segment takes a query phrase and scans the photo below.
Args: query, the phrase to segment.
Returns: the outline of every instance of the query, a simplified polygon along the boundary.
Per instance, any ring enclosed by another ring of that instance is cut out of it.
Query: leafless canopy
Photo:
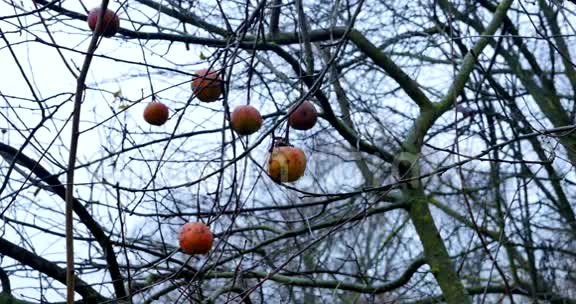
[[[87,1],[71,0],[1,0],[0,5],[0,173],[0,303],[118,303],[576,303],[576,130],[575,1],[545,0],[331,0],[183,0]],[[268,158],[274,138],[286,139],[308,156],[305,175],[294,183],[275,183],[267,173]],[[207,224],[214,233],[214,246],[208,254],[188,255],[179,248],[178,231],[184,223],[198,221]],[[224,95],[214,103],[200,102],[190,86],[196,72],[207,67],[223,76]],[[254,135],[242,136],[230,129],[229,116],[234,107],[250,104],[263,115],[263,127]],[[110,38],[94,35],[86,23],[88,11],[102,4],[120,17],[120,31]],[[287,128],[288,109],[308,99],[321,114],[312,130],[303,131]],[[146,124],[141,111],[152,101],[160,101],[170,108],[169,122],[160,126]]]

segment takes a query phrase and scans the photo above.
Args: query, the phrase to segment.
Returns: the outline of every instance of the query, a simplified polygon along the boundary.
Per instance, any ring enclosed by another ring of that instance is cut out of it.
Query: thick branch
[[[504,22],[506,29],[510,32],[512,39],[526,59],[533,71],[527,71],[523,69],[521,61],[516,54],[504,50],[500,50],[500,55],[502,55],[509,64],[539,107],[542,112],[555,127],[560,127],[571,123],[570,117],[564,108],[555,89],[554,84],[545,74],[539,66],[536,58],[533,53],[529,51],[524,42],[519,36],[518,31],[514,26],[511,20],[505,16]],[[564,136],[559,138],[560,143],[565,147],[569,160],[576,165],[576,138],[573,136]],[[482,25],[470,20],[464,18],[460,15],[454,15],[459,19],[463,20],[477,30],[482,30]],[[484,0],[478,0],[481,4],[491,11],[498,11],[493,5]],[[534,79],[534,75],[538,76],[543,86],[540,86]],[[444,0],[438,2],[447,7],[451,4]],[[489,40],[492,45],[496,43],[493,38]]]
[[[240,251],[235,255],[218,260],[215,264],[205,267],[207,269],[211,269],[215,266],[222,265],[239,257],[244,256],[249,253],[255,252],[266,246],[282,240],[300,235],[309,233],[312,231],[333,227],[342,223],[349,223],[366,219],[368,217],[377,214],[399,209],[404,209],[409,206],[404,202],[399,202],[376,208],[372,208],[368,210],[349,217],[336,219],[312,226],[306,226],[300,229],[287,232],[273,238],[268,239],[251,248]]]
[[[277,33],[279,32],[279,23],[281,10],[282,0],[273,0],[270,19],[270,35],[273,36]]]
[[[188,11],[179,11],[173,8],[151,0],[138,0],[136,1],[155,10],[156,10],[160,13],[162,13],[172,17],[184,23],[187,23],[205,30],[211,33],[215,33],[226,37],[229,33],[224,29],[217,26],[211,24],[205,21],[200,17]]]
[[[37,304],[35,303],[34,303],[18,299],[14,298],[12,295],[7,293],[1,292],[0,295],[0,303],[3,304]]]
[[[66,270],[61,268],[49,261],[37,255],[32,253],[25,249],[2,238],[0,238],[0,254],[7,256],[44,274],[56,280],[65,285],[66,283]],[[89,303],[100,303],[108,300],[106,299],[84,281],[76,277],[75,291],[79,293],[84,298],[84,302]]]
[[[452,107],[456,98],[462,91],[471,74],[474,69],[477,59],[491,40],[493,40],[492,35],[494,35],[505,19],[508,10],[514,0],[505,0],[500,3],[497,8],[491,21],[471,50],[465,55],[461,67],[444,99],[439,105],[439,110],[443,112]]]
[[[277,274],[270,276],[268,272],[254,271],[250,271],[242,272],[241,276],[246,279],[254,278],[255,279],[261,279],[265,278],[285,285],[326,289],[335,289],[362,293],[373,294],[383,293],[391,291],[403,286],[409,282],[418,269],[426,263],[425,258],[418,258],[408,265],[405,271],[397,278],[384,284],[374,285],[346,282],[339,280],[330,280],[312,279],[286,275]],[[233,278],[238,277],[238,272],[219,272],[211,271],[199,276],[198,273],[186,271],[179,272],[177,279],[185,278],[188,283],[190,279],[210,279]]]
[[[125,290],[123,284],[123,280],[114,252],[113,248],[108,237],[104,232],[98,223],[94,220],[90,214],[78,200],[74,197],[73,202],[73,208],[80,220],[88,229],[93,235],[104,251],[106,260],[109,267],[110,275],[117,296],[121,297],[125,296]],[[16,163],[27,168],[36,176],[51,187],[53,192],[63,200],[65,200],[66,189],[55,176],[50,173],[38,163],[22,153],[17,154],[18,150],[4,143],[0,143],[0,153],[12,158],[16,157]]]
[[[489,286],[482,286],[466,288],[471,295],[496,294],[504,294],[507,292],[509,292],[516,295],[529,296],[529,292],[525,289],[517,286],[514,287],[510,290],[506,290],[505,286],[495,285]],[[537,298],[542,300],[549,301],[546,303],[557,304],[575,304],[576,300],[555,295],[551,293],[541,294],[537,295]],[[440,303],[446,300],[442,296],[436,296],[407,303],[410,304],[427,304]]]
[[[432,104],[426,95],[420,89],[418,83],[409,76],[392,60],[380,49],[369,41],[368,39],[359,32],[355,30],[352,30],[349,35],[351,41],[370,58],[374,61],[374,63],[385,70],[389,76],[393,78],[413,101],[424,111],[432,108]]]
[[[307,76],[314,74],[314,58],[312,52],[311,40],[309,34],[310,32],[308,24],[307,18],[304,11],[302,0],[295,0],[296,8],[298,17],[297,21],[299,29],[299,33],[301,37],[304,50],[304,61],[306,68],[305,72]]]
[[[398,288],[406,284],[420,267],[426,263],[425,258],[419,258],[411,263],[404,272],[397,278],[387,283],[373,286],[356,283],[350,283],[337,280],[325,280],[311,279],[277,274],[269,277],[268,279],[278,282],[284,285],[330,289],[334,289],[375,294],[387,292]],[[233,278],[238,276],[238,273],[234,272],[210,272],[203,276],[205,278]],[[251,271],[242,273],[242,278],[255,278],[259,279],[268,277],[268,273],[264,272],[259,272]]]
[[[9,294],[11,294],[11,286],[9,278],[6,272],[1,268],[0,269],[0,281],[2,285],[2,293]]]

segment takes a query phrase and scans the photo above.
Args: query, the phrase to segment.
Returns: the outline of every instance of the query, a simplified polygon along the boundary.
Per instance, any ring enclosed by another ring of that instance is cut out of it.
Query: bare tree
[[[0,230],[0,303],[384,303],[576,303],[576,220],[575,209],[576,179],[573,166],[576,162],[576,72],[572,52],[576,4],[572,1],[521,0],[315,1],[173,1],[95,2],[90,5],[112,10],[121,19],[118,33],[99,35],[106,22],[95,23],[94,34],[86,23],[91,8],[81,1],[47,1],[19,2],[4,0],[0,5],[0,157],[0,219],[3,224]],[[305,175],[296,182],[276,183],[268,174],[268,160],[273,143],[281,139],[303,150],[307,159]],[[208,254],[187,254],[179,248],[178,233],[183,223],[196,221],[206,223],[214,234],[214,245]],[[190,83],[202,68],[216,71],[222,77],[223,95],[215,102],[202,102]],[[260,111],[264,123],[257,133],[244,137],[230,127],[231,111],[247,103]],[[307,132],[287,127],[292,108],[306,101],[312,102],[321,114],[318,123]],[[150,125],[142,118],[144,108],[153,100],[169,106],[169,120],[163,125]]]

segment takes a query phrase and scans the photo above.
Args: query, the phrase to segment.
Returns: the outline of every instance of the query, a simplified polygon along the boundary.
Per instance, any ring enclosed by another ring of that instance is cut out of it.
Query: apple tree
[[[0,4],[0,177],[0,303],[567,303],[576,303],[576,174],[576,128],[575,1],[521,0],[420,0],[416,1],[156,0],[112,1],[39,0],[25,1],[3,0]]]

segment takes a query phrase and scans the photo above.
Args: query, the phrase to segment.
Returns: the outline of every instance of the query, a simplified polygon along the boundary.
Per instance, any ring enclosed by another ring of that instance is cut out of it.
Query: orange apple
[[[145,121],[152,125],[159,126],[164,124],[168,120],[169,114],[169,110],[167,106],[160,102],[152,102],[148,104],[143,113]]]
[[[290,146],[278,146],[273,148],[268,161],[268,174],[275,182],[294,182],[304,175],[307,161],[306,156],[302,150],[298,148]]]
[[[213,244],[213,235],[208,226],[202,223],[198,222],[191,222],[183,225],[179,233],[179,244],[182,251],[189,254],[204,254],[208,253],[211,249]]]

